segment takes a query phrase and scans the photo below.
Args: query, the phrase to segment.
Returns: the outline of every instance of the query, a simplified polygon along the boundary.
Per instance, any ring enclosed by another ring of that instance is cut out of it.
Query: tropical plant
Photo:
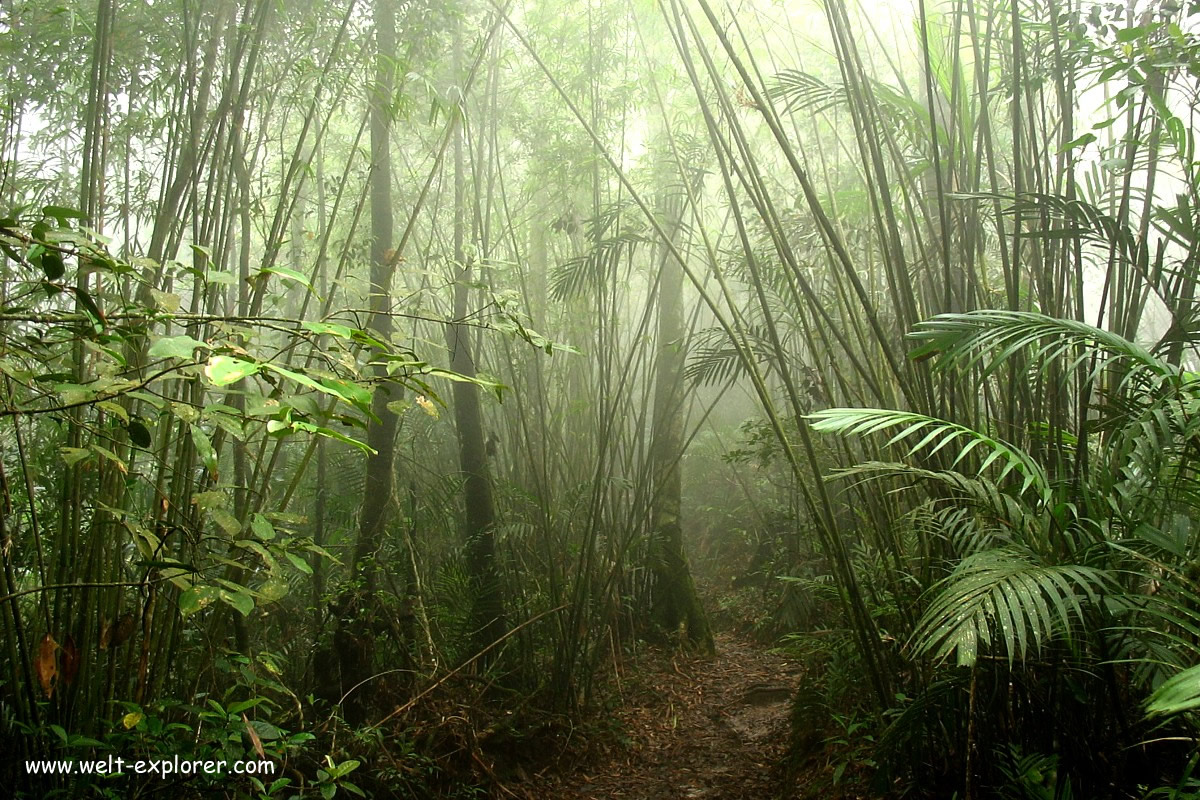
[[[937,676],[966,668],[970,678],[957,689],[969,699],[962,746],[942,745],[963,755],[985,786],[1002,780],[975,755],[1012,745],[1057,760],[1057,791],[1106,792],[1156,780],[1178,747],[1154,741],[1143,703],[1158,714],[1186,710],[1198,651],[1191,637],[1199,607],[1190,575],[1196,555],[1188,521],[1197,515],[1197,453],[1190,443],[1196,429],[1200,385],[1189,372],[1118,336],[1074,321],[1053,319],[1033,312],[979,311],[938,316],[915,327],[913,358],[934,358],[935,369],[981,374],[984,384],[1017,363],[1033,381],[1050,377],[1088,392],[1090,413],[1069,430],[1041,427],[1031,439],[1040,447],[1038,458],[985,432],[920,415],[869,409],[826,409],[810,416],[817,431],[865,437],[901,427],[883,446],[906,445],[905,461],[866,464],[844,471],[844,476],[921,487],[931,500],[918,508],[924,529],[914,551],[905,554],[915,579],[927,571],[944,576],[928,584],[907,644],[909,657],[929,671],[929,691],[945,692]],[[933,734],[931,717],[902,715],[884,738],[889,746],[914,745]],[[1072,746],[1063,738],[1080,724],[1102,733],[1104,748]],[[1127,752],[1119,766],[1104,762],[1116,752]],[[1037,697],[1056,698],[1042,709],[1032,703]],[[941,452],[944,465],[926,467]]]

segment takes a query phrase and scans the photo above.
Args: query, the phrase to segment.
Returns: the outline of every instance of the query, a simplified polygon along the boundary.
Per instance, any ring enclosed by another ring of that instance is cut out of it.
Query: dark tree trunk
[[[494,536],[495,514],[487,460],[488,456],[478,386],[467,382],[455,382],[452,395],[464,491],[467,564],[474,586],[471,616],[476,649],[481,650],[497,640],[505,631],[502,593],[496,565]],[[454,169],[454,255],[457,273],[454,290],[454,319],[463,320],[469,312],[469,285],[472,269],[465,256],[465,214],[466,208],[462,124],[455,127],[453,147]],[[456,322],[448,327],[447,340],[452,370],[470,379],[477,375],[471,347],[469,326]],[[461,59],[461,35],[456,27],[454,45],[455,72],[458,80],[463,81]]]
[[[373,619],[375,608],[373,597],[377,583],[379,555],[393,502],[394,489],[393,466],[397,416],[387,405],[398,397],[398,386],[387,380],[386,366],[378,365],[376,375],[380,379],[372,399],[372,411],[378,421],[368,422],[367,443],[374,452],[368,456],[358,536],[353,555],[352,574],[356,582],[340,599],[335,644],[341,667],[342,693],[350,692],[342,709],[347,721],[354,726],[363,723],[369,700],[364,682],[369,677],[374,653]],[[390,312],[393,271],[390,135],[395,49],[395,9],[392,0],[376,0],[375,15],[377,53],[376,78],[370,109],[371,169],[370,179],[371,271],[369,330],[381,341],[390,343],[393,326]]]
[[[683,631],[691,643],[707,651],[713,650],[712,632],[697,595],[685,554],[681,521],[681,477],[680,462],[684,445],[683,417],[686,395],[683,373],[686,355],[682,296],[684,272],[664,244],[660,247],[657,330],[657,355],[650,455],[654,491],[651,510],[651,542],[650,553],[653,587],[652,620],[668,632]],[[668,230],[673,238],[679,233],[682,211],[682,196],[674,196],[668,202]]]
[[[393,326],[390,314],[392,277],[394,270],[392,247],[393,218],[391,196],[391,164],[389,138],[391,125],[392,64],[395,56],[395,13],[392,0],[378,0],[375,12],[378,56],[375,91],[371,101],[370,133],[372,157],[370,181],[371,265],[370,330],[381,341],[390,342]],[[375,452],[368,457],[364,496],[360,517],[360,531],[353,558],[353,573],[363,578],[366,590],[373,591],[376,581],[376,557],[382,543],[388,508],[392,505],[394,444],[398,417],[387,405],[398,397],[399,386],[383,380],[374,391],[372,410],[378,421],[369,423],[366,442]],[[385,365],[378,365],[377,378],[387,378]]]

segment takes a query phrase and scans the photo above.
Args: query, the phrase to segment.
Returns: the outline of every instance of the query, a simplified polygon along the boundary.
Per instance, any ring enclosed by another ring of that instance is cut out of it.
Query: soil
[[[625,798],[643,800],[772,798],[780,795],[778,767],[787,744],[790,700],[803,675],[800,666],[739,632],[729,631],[716,634],[716,656],[699,656],[661,650],[653,651],[625,669],[626,681],[616,687],[622,701],[605,724],[618,733],[593,743],[586,754],[560,760],[520,783],[505,786],[504,796],[541,800],[545,798]]]

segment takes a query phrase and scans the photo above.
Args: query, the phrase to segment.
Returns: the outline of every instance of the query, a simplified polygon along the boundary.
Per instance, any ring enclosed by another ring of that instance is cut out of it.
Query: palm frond
[[[1090,365],[1092,378],[1105,367],[1122,362],[1152,375],[1174,378],[1179,372],[1141,346],[1118,335],[1079,321],[1052,317],[1036,312],[999,310],[978,310],[965,313],[943,314],[917,324],[907,338],[919,344],[909,355],[915,361],[937,356],[940,365],[965,371],[978,366],[986,377],[1018,353],[1045,368],[1050,362],[1069,357],[1066,367],[1069,372]]]
[[[916,626],[912,640],[915,651],[942,660],[954,653],[959,665],[974,665],[981,650],[1001,640],[1010,665],[1055,636],[1069,632],[1072,619],[1083,618],[1084,604],[1097,605],[1102,594],[1112,591],[1115,582],[1104,571],[1081,565],[1044,565],[1035,563],[1025,554],[1012,549],[1002,548],[977,553],[964,559],[948,577],[938,584],[938,593]]]
[[[550,289],[553,298],[560,301],[577,297],[589,291],[596,291],[615,275],[616,269],[622,258],[631,257],[637,246],[648,240],[641,234],[626,232],[614,237],[597,241],[587,254],[566,261],[555,268],[551,276]]]
[[[864,462],[858,465],[835,473],[836,477],[854,477],[862,474],[869,478],[906,477],[937,484],[940,497],[916,509],[930,515],[929,508],[937,504],[950,504],[931,516],[929,522],[939,525],[941,533],[959,553],[965,554],[1016,541],[1031,549],[1038,543],[1044,528],[1038,506],[1031,507],[998,487],[995,483],[982,476],[971,477],[952,470],[928,470],[897,462]],[[978,515],[969,525],[954,513],[969,511]]]
[[[1200,708],[1200,665],[1195,665],[1177,674],[1166,681],[1155,690],[1147,702],[1147,714],[1153,716],[1174,714]]]
[[[953,444],[959,447],[950,468],[958,466],[972,452],[978,449],[983,458],[975,472],[979,476],[993,463],[1000,467],[997,483],[1014,471],[1022,476],[1021,493],[1033,486],[1040,497],[1048,498],[1050,490],[1046,474],[1042,467],[1027,454],[1012,444],[961,425],[914,412],[869,408],[834,408],[816,412],[808,416],[814,430],[843,435],[867,435],[905,426],[887,442],[889,446],[923,433],[922,438],[907,451],[909,457],[921,453],[928,457]]]
[[[694,386],[707,386],[718,385],[746,372],[740,347],[731,340],[722,328],[710,328],[698,332],[693,343],[688,349],[689,355],[684,374],[687,381]],[[771,348],[764,331],[755,326],[747,330],[742,346],[758,364],[770,361]]]
[[[820,113],[834,107],[848,103],[848,93],[844,85],[834,85],[826,83],[815,76],[798,70],[786,69],[776,74],[766,93],[769,98],[782,98],[786,104],[785,110],[798,110],[814,114]]]

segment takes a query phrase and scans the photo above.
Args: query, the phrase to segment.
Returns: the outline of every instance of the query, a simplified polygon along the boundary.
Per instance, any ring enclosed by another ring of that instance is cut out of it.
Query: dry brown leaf
[[[58,671],[57,666],[56,652],[59,646],[50,633],[46,633],[42,638],[35,661],[35,670],[41,687],[48,699],[52,696]]]
[[[265,759],[266,755],[260,737],[250,723],[246,715],[242,714],[245,727],[254,748],[260,759]]]
[[[76,678],[80,664],[80,652],[72,635],[68,634],[62,647],[61,681],[67,685],[72,685]]]
[[[110,643],[110,647],[118,647],[130,638],[134,632],[135,624],[134,615],[130,612],[125,612],[113,627]]]

